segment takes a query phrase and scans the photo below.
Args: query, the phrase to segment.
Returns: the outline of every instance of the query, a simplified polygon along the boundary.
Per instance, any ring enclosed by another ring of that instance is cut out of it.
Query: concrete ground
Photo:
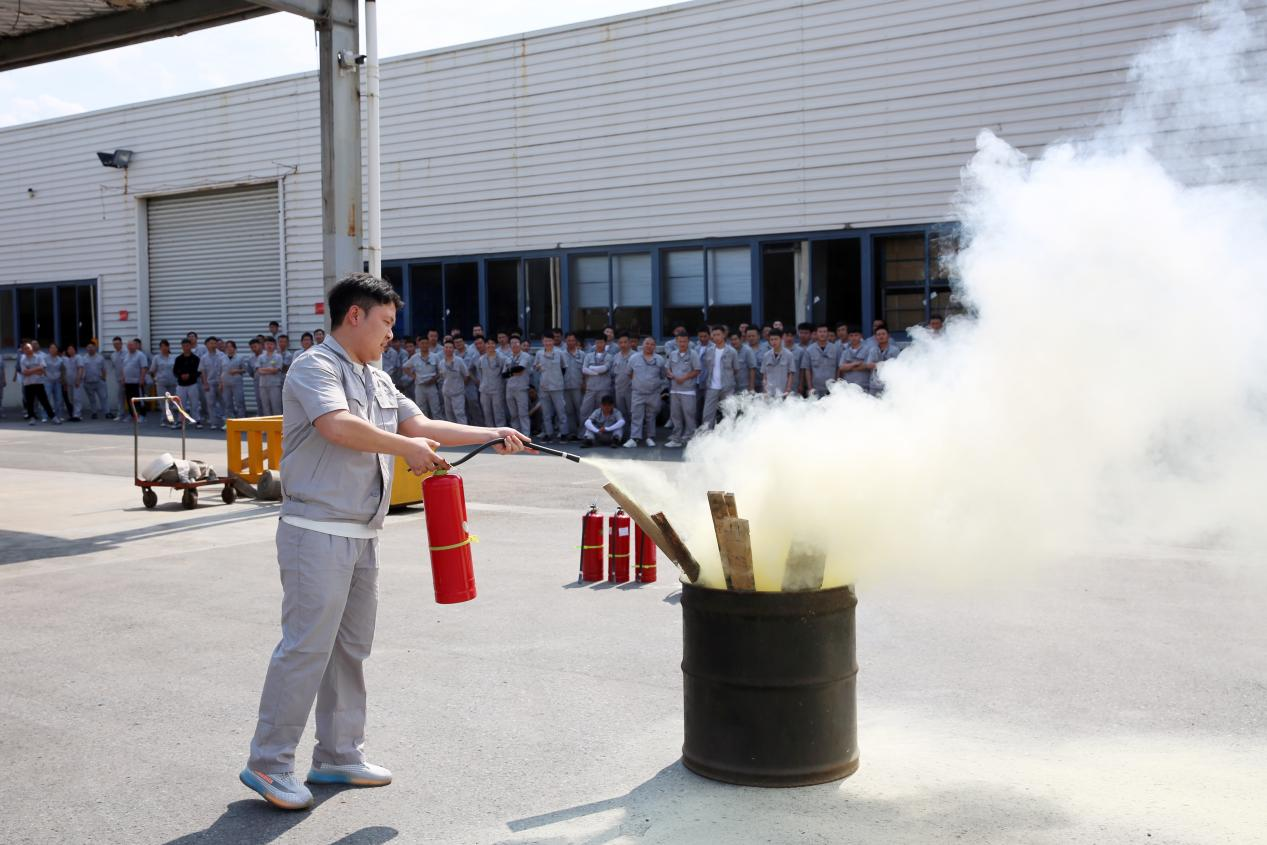
[[[398,779],[383,790],[318,789],[311,813],[276,812],[239,784],[266,662],[278,635],[280,587],[272,551],[277,505],[205,499],[195,512],[164,496],[157,510],[145,511],[131,482],[131,428],[111,422],[31,428],[9,419],[0,426],[0,842],[5,843],[753,843],[773,842],[1242,843],[1267,841],[1267,662],[1263,564],[1185,549],[1127,548],[1076,559],[1039,576],[945,593],[887,584],[858,589],[860,772],[840,783],[793,790],[738,788],[701,779],[681,767],[680,615],[675,581],[616,588],[575,585],[579,515],[601,495],[596,471],[547,457],[479,457],[463,468],[473,524],[479,599],[445,608],[433,602],[422,513],[392,515],[382,541],[381,603],[374,655],[367,665],[371,697],[368,751]],[[209,433],[191,438],[190,454],[223,466],[223,440]],[[151,428],[141,454],[167,450],[174,441]]]

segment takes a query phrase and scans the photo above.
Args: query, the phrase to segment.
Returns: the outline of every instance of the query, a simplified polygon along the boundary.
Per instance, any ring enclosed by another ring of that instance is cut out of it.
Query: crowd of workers
[[[461,330],[394,339],[383,352],[381,366],[429,417],[479,425],[511,426],[540,440],[580,440],[582,445],[655,446],[658,424],[672,428],[666,447],[683,447],[699,428],[712,428],[725,398],[742,391],[772,396],[824,396],[833,382],[842,381],[875,395],[883,389],[876,367],[901,352],[882,321],[876,320],[869,338],[850,326],[804,323],[787,332],[778,321],[768,326],[703,326],[693,337],[680,325],[666,344],[609,327],[591,339],[556,328],[534,339],[511,330],[487,338],[481,326],[473,326],[469,344]],[[114,337],[109,358],[90,342],[83,353],[24,341],[14,377],[21,384],[26,418],[34,426],[42,409],[47,422],[78,421],[86,417],[125,420],[147,417],[147,404],[130,402],[139,396],[172,394],[198,427],[224,428],[226,418],[280,414],[285,375],[295,357],[324,339],[324,331],[304,332],[296,349],[275,322],[249,342],[249,351],[239,351],[234,341],[188,333],[175,353],[165,338],[154,356],[145,354],[141,340]],[[179,428],[179,419],[159,413],[160,425]],[[254,386],[255,408],[247,409],[247,378]],[[932,333],[941,332],[942,319],[934,315],[927,326]],[[0,392],[7,380],[0,365]]]

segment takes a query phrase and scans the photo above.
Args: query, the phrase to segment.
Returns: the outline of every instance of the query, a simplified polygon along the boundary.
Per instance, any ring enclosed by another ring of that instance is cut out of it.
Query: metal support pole
[[[366,60],[366,120],[368,171],[368,188],[366,200],[368,217],[367,230],[368,264],[370,273],[378,277],[382,275],[381,210],[379,67],[377,29],[377,3],[373,0],[365,0]]]
[[[329,14],[316,22],[320,49],[319,78],[321,113],[323,275],[323,291],[327,295],[341,276],[361,270],[361,122],[357,56],[359,47],[357,0],[329,0]]]

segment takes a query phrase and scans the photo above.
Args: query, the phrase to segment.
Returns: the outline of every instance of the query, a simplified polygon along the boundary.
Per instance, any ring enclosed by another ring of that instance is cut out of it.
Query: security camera
[[[351,68],[358,68],[366,62],[367,58],[366,54],[356,54],[340,51],[337,55],[338,62],[341,67],[346,69]]]

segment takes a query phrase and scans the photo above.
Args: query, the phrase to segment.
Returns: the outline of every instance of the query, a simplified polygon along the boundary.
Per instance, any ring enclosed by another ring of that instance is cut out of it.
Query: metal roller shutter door
[[[281,320],[280,307],[281,285],[277,185],[271,185],[157,198],[147,201],[150,331],[151,345],[156,351],[159,339],[168,338],[177,352],[180,338],[192,330],[204,339],[209,335],[236,340],[240,352],[247,352],[248,339],[264,330],[270,320]]]

